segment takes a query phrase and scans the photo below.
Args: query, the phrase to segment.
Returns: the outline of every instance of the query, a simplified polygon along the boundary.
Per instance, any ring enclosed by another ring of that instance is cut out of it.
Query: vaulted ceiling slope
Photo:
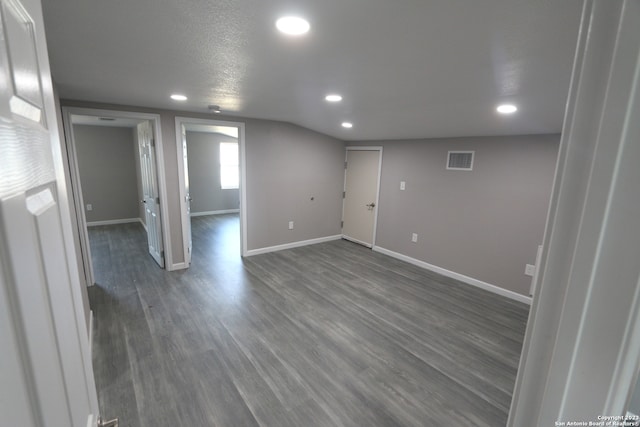
[[[385,139],[549,133],[561,130],[581,10],[581,0],[296,0],[82,0],[42,0],[52,71],[62,98],[201,112],[214,103],[230,115],[288,121],[344,140]],[[291,14],[306,17],[312,28],[304,37],[291,38],[277,32],[274,25],[278,17]],[[496,114],[495,107],[505,101],[516,104],[520,110],[509,117]],[[341,103],[328,103],[323,98],[334,91],[344,96]],[[189,99],[181,103],[169,99],[170,93],[183,93]],[[339,125],[344,121],[353,122],[353,129],[344,129]]]

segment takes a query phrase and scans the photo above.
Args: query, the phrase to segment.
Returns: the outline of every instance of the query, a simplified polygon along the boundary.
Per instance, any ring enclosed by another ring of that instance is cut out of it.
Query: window
[[[220,181],[222,189],[239,189],[239,160],[238,143],[222,142],[220,145]]]

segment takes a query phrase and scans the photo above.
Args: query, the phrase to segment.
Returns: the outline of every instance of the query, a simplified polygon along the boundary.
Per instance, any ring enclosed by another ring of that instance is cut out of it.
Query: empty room
[[[0,211],[1,415],[8,425],[31,427],[292,426],[496,426],[640,425],[640,266],[639,122],[640,92],[640,1],[634,0],[506,1],[409,1],[357,0],[301,1],[75,2],[68,0],[2,0],[2,72],[0,76]]]

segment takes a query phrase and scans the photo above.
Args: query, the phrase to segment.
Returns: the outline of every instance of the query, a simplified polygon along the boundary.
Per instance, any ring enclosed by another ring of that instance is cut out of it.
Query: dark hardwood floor
[[[238,221],[236,214],[193,218],[193,261],[190,269],[171,273],[158,268],[146,251],[146,236],[140,224],[91,227],[90,236],[97,285],[89,289],[94,317],[94,366],[102,416],[120,418],[120,427],[269,426],[273,427],[358,426],[476,426],[499,427],[506,423],[529,307],[463,284],[342,240],[240,259]]]

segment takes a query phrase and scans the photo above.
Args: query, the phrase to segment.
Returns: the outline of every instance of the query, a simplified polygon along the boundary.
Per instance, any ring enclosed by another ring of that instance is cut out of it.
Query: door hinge
[[[163,258],[165,257],[165,253],[163,249],[160,253],[160,257]]]
[[[348,163],[346,160],[344,163],[344,169],[347,169]]]
[[[346,196],[346,191],[343,191],[343,200]]]
[[[156,202],[159,206],[160,202],[160,198],[158,197],[156,197]]]
[[[344,221],[341,221],[341,228],[345,227],[344,226]]]
[[[152,137],[150,140],[150,145],[151,147],[155,147],[155,141]]]

